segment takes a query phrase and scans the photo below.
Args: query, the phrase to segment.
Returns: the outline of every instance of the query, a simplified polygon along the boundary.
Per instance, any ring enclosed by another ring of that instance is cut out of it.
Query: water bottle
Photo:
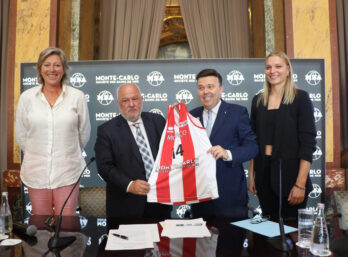
[[[13,228],[12,217],[9,204],[8,201],[8,194],[7,192],[3,192],[2,195],[2,199],[0,213],[1,218],[3,225],[3,233],[11,233]]]
[[[324,213],[324,209],[325,205],[322,203],[318,203],[317,208],[318,206],[318,214],[315,220],[313,227],[312,236],[312,240],[310,250],[313,255],[320,256],[327,256],[331,255],[331,253],[329,249],[329,239],[327,226]]]

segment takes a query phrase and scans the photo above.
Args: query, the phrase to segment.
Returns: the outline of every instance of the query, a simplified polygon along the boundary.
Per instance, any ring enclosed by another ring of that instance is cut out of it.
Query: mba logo
[[[240,71],[236,70],[232,70],[231,72],[227,74],[227,80],[231,85],[236,86],[240,85],[244,80],[244,76],[243,75]]]
[[[180,218],[184,218],[187,216],[184,214],[189,213],[190,213],[191,209],[192,208],[188,205],[181,205],[177,208],[176,213]]]
[[[32,207],[31,202],[27,202],[29,203],[26,205],[26,210],[31,216],[32,214]]]
[[[183,89],[179,91],[176,95],[176,100],[179,102],[183,102],[187,105],[188,104],[193,100],[193,97],[190,91],[185,89]]]
[[[323,154],[321,149],[319,148],[321,147],[316,146],[316,149],[314,153],[313,154],[313,160],[317,160],[321,158],[322,154]]]
[[[320,120],[323,116],[321,112],[318,108],[315,107],[314,110],[314,114],[315,122],[321,121]]]
[[[149,112],[161,115],[163,118],[164,116],[163,112],[159,109],[153,108],[155,109],[151,109]]]
[[[70,81],[71,85],[76,88],[80,88],[84,86],[84,85],[87,81],[85,77],[82,73],[75,73],[71,76]]]
[[[305,75],[305,79],[309,85],[310,85],[314,86],[319,84],[322,79],[321,75],[317,71],[313,70],[311,71],[310,71]]]
[[[100,92],[99,92],[97,96],[97,100],[98,100],[100,104],[105,106],[110,104],[114,99],[112,95],[109,91],[105,90],[104,90]]]
[[[158,71],[154,71],[152,72],[148,75],[147,76],[147,80],[150,85],[155,87],[159,86],[164,82],[164,78],[162,74]]]
[[[87,226],[88,220],[88,219],[82,216],[80,216],[80,221],[81,229],[83,229]]]
[[[313,184],[313,188],[314,188],[309,194],[308,196],[311,198],[317,198],[321,195],[322,191],[321,187],[317,184]]]

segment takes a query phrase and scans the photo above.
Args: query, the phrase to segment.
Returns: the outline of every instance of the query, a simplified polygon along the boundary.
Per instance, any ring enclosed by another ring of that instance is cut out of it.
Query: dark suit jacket
[[[313,110],[313,106],[307,92],[298,89],[293,103],[286,105],[281,103],[278,111],[276,115],[276,122],[272,153],[271,180],[272,190],[279,195],[279,169],[280,165],[279,160],[282,160],[282,195],[287,197],[291,189],[296,181],[299,169],[299,163],[300,159],[306,160],[312,163],[312,155],[315,150],[316,139],[316,131]],[[268,129],[265,123],[265,116],[268,109],[261,103],[257,106],[257,99],[260,95],[256,95],[252,101],[251,118],[252,126],[258,138],[259,149],[259,153],[254,162],[254,167],[257,187],[263,186],[258,184],[257,176],[262,176],[262,171],[264,166],[265,146],[265,136],[263,132]],[[311,192],[312,188],[310,179],[308,177],[306,186],[307,190]]]
[[[232,161],[225,161],[219,158],[216,163],[217,171],[216,175],[217,179],[219,198],[215,200],[192,205],[193,213],[195,217],[201,216],[206,217],[216,216],[217,217],[227,217],[238,218],[247,216],[247,189],[245,173],[243,166],[243,162],[247,161],[255,157],[258,151],[256,136],[251,127],[248,112],[246,108],[235,104],[229,104],[222,100],[210,137],[212,146],[219,145],[232,153]],[[196,117],[199,117],[203,125],[203,107],[199,107],[191,111],[191,114]]]
[[[106,204],[107,215],[110,217],[143,217],[146,200],[146,196],[135,195],[126,192],[128,184],[133,180],[139,179],[146,180],[145,175],[144,163],[133,135],[127,121],[120,115],[98,127],[98,132],[95,147],[96,159],[98,171],[101,176],[106,182],[107,191]],[[154,159],[156,158],[159,146],[161,135],[165,125],[165,121],[161,115],[143,112],[141,115]]]

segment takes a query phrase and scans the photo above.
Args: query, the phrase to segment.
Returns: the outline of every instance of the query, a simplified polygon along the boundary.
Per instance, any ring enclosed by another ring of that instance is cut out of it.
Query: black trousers
[[[279,218],[279,192],[274,192],[274,189],[272,189],[271,180],[271,169],[272,161],[270,156],[266,156],[264,160],[263,170],[255,172],[256,185],[257,193],[262,211],[262,215],[270,215],[271,219],[277,221]],[[288,195],[282,195],[282,216],[285,221],[296,221],[298,217],[298,209],[305,208],[307,202],[308,196],[308,192],[306,192],[304,201],[297,205],[290,205],[288,202]]]

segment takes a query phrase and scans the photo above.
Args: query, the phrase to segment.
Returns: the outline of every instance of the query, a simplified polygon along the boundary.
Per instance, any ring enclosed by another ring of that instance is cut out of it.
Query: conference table
[[[274,247],[275,240],[271,240],[264,236],[230,224],[231,220],[225,219],[207,220],[207,226],[211,233],[211,237],[199,238],[182,238],[170,239],[166,237],[161,237],[154,249],[111,251],[105,251],[108,229],[116,229],[121,224],[144,224],[157,223],[162,220],[150,219],[139,219],[123,220],[110,218],[74,216],[75,217],[63,217],[60,235],[60,237],[75,236],[76,240],[69,246],[60,251],[60,256],[65,257],[70,257],[121,256],[136,256],[147,257],[151,256],[194,257],[235,256],[266,257],[289,256],[286,252],[279,250]],[[43,256],[48,250],[47,243],[54,234],[54,225],[47,225],[47,217],[43,216],[31,216],[27,222],[37,227],[38,231],[35,236],[37,240],[34,242],[22,237],[23,241],[15,246],[9,247],[0,247],[0,257]],[[292,257],[310,257],[312,256],[308,249],[301,249],[295,245],[297,238],[297,231],[287,235],[290,243]],[[16,238],[21,237],[13,233],[12,237]],[[52,252],[46,256],[56,256]]]

